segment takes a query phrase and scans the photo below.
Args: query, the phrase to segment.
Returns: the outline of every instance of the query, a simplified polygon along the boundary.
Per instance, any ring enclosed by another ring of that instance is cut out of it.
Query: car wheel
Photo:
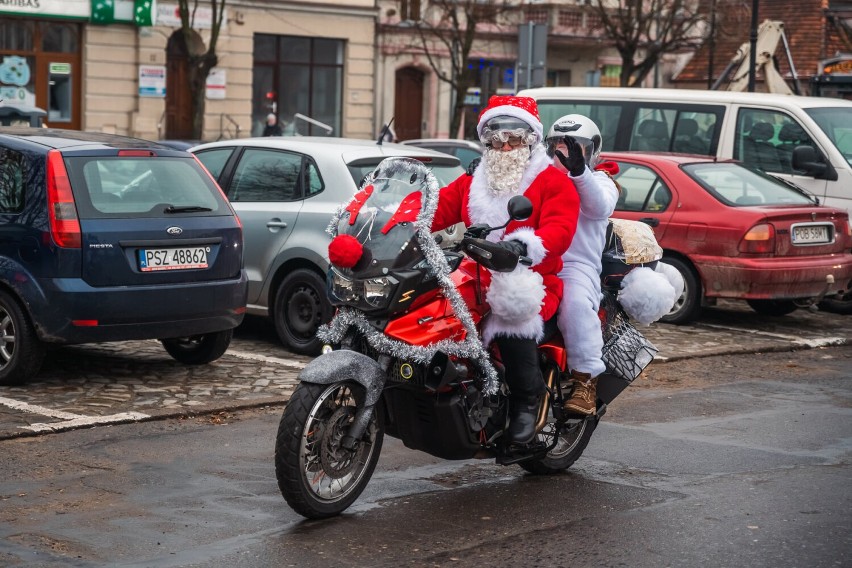
[[[0,290],[0,385],[9,386],[22,384],[37,374],[42,365],[45,355],[45,346],[39,339],[32,323],[15,298],[7,292]]]
[[[763,315],[774,316],[783,316],[791,313],[797,309],[797,306],[793,300],[766,300],[758,299],[756,300],[747,300],[748,305],[755,311]]]
[[[852,313],[852,291],[848,291],[845,293],[823,299],[818,305],[820,310],[833,313],[845,315]]]
[[[314,355],[319,354],[322,343],[315,335],[320,325],[329,321],[333,311],[326,292],[326,284],[324,278],[311,269],[297,269],[290,273],[279,285],[274,304],[273,315],[275,326],[282,343],[292,351],[299,354]]]
[[[186,337],[163,339],[161,341],[165,349],[173,359],[181,363],[191,365],[207,364],[219,358],[227,351],[233,335],[233,329],[223,331]]]
[[[683,293],[676,301],[671,311],[660,319],[660,321],[675,324],[686,324],[697,318],[701,310],[702,289],[699,279],[691,265],[681,259],[673,257],[664,257],[661,261],[675,268],[683,276],[684,286]]]

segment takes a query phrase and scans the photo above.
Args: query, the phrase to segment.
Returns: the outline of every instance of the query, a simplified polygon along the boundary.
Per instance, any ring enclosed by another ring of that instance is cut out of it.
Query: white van
[[[577,113],[590,117],[601,128],[604,150],[634,150],[693,153],[737,159],[786,178],[817,196],[822,204],[846,209],[852,216],[852,102],[843,99],[719,91],[631,88],[551,87],[522,90],[518,95],[536,98],[542,123],[547,130],[556,119],[566,114]]]

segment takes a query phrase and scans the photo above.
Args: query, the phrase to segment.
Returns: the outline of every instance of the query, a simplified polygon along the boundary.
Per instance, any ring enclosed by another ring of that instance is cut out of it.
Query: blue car
[[[142,140],[106,134],[33,128],[0,128],[0,385],[21,384],[37,374],[46,354],[46,343],[67,344],[159,338],[170,356],[185,364],[204,364],[219,358],[229,346],[234,328],[242,322],[245,312],[248,279],[243,264],[243,237],[241,224],[215,181],[191,154]]]

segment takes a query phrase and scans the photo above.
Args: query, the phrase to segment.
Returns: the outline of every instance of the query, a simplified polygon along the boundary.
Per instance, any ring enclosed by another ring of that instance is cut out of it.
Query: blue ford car
[[[243,237],[240,223],[215,181],[191,154],[142,140],[104,134],[34,128],[0,128],[0,384],[20,384],[37,373],[45,357],[45,343],[65,344],[159,338],[170,356],[185,364],[204,364],[219,358],[228,348],[234,328],[242,322],[246,307],[247,277],[243,265]]]

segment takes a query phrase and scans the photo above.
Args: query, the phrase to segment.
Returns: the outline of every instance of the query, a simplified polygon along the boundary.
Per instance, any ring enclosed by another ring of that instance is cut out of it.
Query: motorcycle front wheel
[[[523,461],[518,464],[525,470],[534,474],[543,475],[556,473],[567,469],[580,457],[587,446],[592,435],[597,425],[597,419],[595,416],[569,420],[559,433],[559,437],[554,448],[542,459]],[[551,419],[537,435],[539,440],[549,445],[552,441],[557,429],[555,422]]]
[[[332,517],[341,513],[357,499],[369,481],[380,455],[384,431],[375,411],[363,437],[351,451],[340,445],[359,408],[364,405],[365,393],[363,386],[350,382],[340,382],[329,385],[302,383],[296,388],[281,417],[275,445],[275,465],[278,484],[285,501],[300,515],[313,519]]]

